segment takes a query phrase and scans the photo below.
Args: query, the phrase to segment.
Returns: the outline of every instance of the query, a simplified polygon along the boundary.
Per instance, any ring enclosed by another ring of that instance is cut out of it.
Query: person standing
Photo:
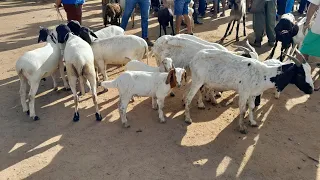
[[[268,45],[270,46],[274,46],[275,40],[275,34],[274,30],[276,22],[276,0],[254,0],[251,7],[251,11],[253,14],[253,28],[255,35],[255,39],[254,43],[250,43],[252,46],[257,47],[261,47],[261,43],[264,35],[264,31],[266,32],[268,39]]]
[[[300,2],[298,11],[301,15],[304,14],[306,7],[308,8],[309,4],[309,1],[307,0],[301,0]]]
[[[82,7],[85,2],[85,0],[56,0],[55,7],[57,8],[61,7],[61,4],[63,4],[64,9],[67,15],[67,20],[69,21],[73,20],[77,20],[81,25],[82,23]]]
[[[149,46],[153,46],[153,43],[149,40],[148,35],[148,24],[150,7],[151,3],[150,0],[126,0],[125,9],[122,18],[120,27],[121,26],[125,31],[128,23],[128,21],[133,11],[136,6],[136,4],[138,4],[140,8],[141,20],[142,38],[145,39],[148,45]]]
[[[309,0],[310,3],[307,12],[306,21],[304,25],[303,32],[305,32],[308,28],[308,31],[303,41],[300,51],[306,60],[308,60],[309,56],[311,56],[320,57],[320,53],[319,49],[320,43],[320,16],[318,13],[311,27],[310,23],[311,21],[314,14],[315,14],[318,9],[320,5],[320,0]],[[320,89],[319,83],[319,79],[315,81],[315,91],[319,91]],[[297,54],[297,58],[302,62],[303,57],[301,55]]]

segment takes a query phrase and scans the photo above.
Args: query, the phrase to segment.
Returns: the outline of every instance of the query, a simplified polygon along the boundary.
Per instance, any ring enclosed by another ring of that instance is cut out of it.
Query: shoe
[[[275,43],[276,42],[272,42],[268,41],[268,45],[271,47],[274,47]]]
[[[254,47],[259,47],[260,49],[261,45],[261,42],[254,41],[256,42],[252,43],[250,43],[252,42],[248,43]]]
[[[147,41],[148,46],[152,47],[152,46],[155,44],[148,39],[150,38],[145,38],[146,43]]]
[[[200,25],[204,23],[197,21],[196,21],[193,23]]]

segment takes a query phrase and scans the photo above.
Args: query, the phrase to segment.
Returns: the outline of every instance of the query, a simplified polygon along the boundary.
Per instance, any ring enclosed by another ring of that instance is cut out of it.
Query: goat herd
[[[162,110],[164,106],[164,99],[170,93],[174,96],[173,88],[182,86],[183,80],[187,83],[187,77],[191,76],[191,85],[182,98],[185,105],[185,123],[192,123],[189,108],[191,101],[197,93],[198,108],[205,108],[202,99],[204,93],[207,100],[216,103],[215,96],[226,90],[235,90],[239,95],[240,116],[239,123],[241,133],[247,133],[243,120],[248,104],[249,112],[249,118],[251,126],[258,126],[253,117],[253,110],[259,103],[260,96],[265,90],[275,87],[277,93],[275,97],[279,98],[279,94],[289,83],[294,84],[302,91],[307,94],[313,93],[314,88],[311,76],[311,67],[305,60],[301,62],[292,55],[287,55],[292,61],[282,62],[273,58],[261,63],[254,48],[247,43],[248,47],[238,46],[239,51],[231,51],[219,44],[209,42],[188,34],[179,34],[175,36],[165,35],[157,39],[150,52],[146,40],[134,35],[125,35],[123,29],[113,25],[94,32],[88,28],[80,25],[76,20],[68,23],[59,25],[52,30],[40,26],[38,42],[47,42],[45,46],[28,52],[21,56],[16,63],[16,70],[20,80],[20,94],[23,111],[35,120],[39,119],[35,112],[35,97],[41,80],[52,75],[54,90],[58,90],[54,73],[59,69],[65,90],[72,89],[75,105],[75,110],[73,121],[79,121],[80,117],[78,110],[78,97],[76,89],[77,80],[79,79],[80,90],[81,94],[85,94],[84,83],[88,86],[92,92],[93,100],[96,110],[95,116],[97,121],[101,121],[102,117],[97,104],[97,87],[100,81],[98,75],[99,71],[103,75],[102,88],[117,88],[119,92],[119,111],[121,120],[124,127],[129,127],[126,116],[126,110],[129,102],[133,100],[134,96],[152,97],[152,108],[158,109],[159,117],[161,124],[166,121]],[[108,81],[106,70],[108,64],[122,65],[126,63],[126,71],[112,81]],[[148,58],[152,56],[155,57],[158,67],[149,66],[141,61],[144,57]],[[27,99],[27,85],[30,84],[30,91]],[[68,82],[65,77],[64,67],[66,67]],[[301,53],[296,48],[295,53]]]

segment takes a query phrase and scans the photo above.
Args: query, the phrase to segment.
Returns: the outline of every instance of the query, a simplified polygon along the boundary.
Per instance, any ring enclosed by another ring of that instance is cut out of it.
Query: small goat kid
[[[173,14],[170,13],[173,12],[168,10],[170,9],[162,7],[161,7],[158,12],[158,16],[159,28],[160,32],[159,37],[161,36],[161,27],[162,27],[165,34],[166,36],[167,34],[167,33],[166,29],[169,24],[169,22],[172,29],[172,35],[175,35],[174,30],[173,18]]]
[[[245,37],[246,35],[246,27],[245,23],[246,15],[246,9],[245,0],[234,0],[234,1],[232,4],[232,8],[230,14],[230,20],[227,27],[226,31],[223,37],[220,41],[221,42],[223,42],[225,38],[229,35],[231,35],[235,22],[237,21],[236,37],[236,41],[239,41],[239,35],[238,37],[240,22],[242,18],[243,24],[243,29],[244,27],[243,33]],[[230,26],[233,21],[232,27],[229,33],[228,32],[230,28]]]
[[[176,68],[171,70],[168,72],[161,73],[159,72],[155,72],[133,71],[127,71],[123,73],[117,78],[111,81],[104,81],[100,84],[105,88],[117,88],[119,92],[120,99],[119,106],[119,112],[123,127],[127,128],[131,126],[128,124],[126,114],[128,104],[133,96],[152,97],[152,108],[156,110],[158,105],[158,111],[161,124],[166,122],[166,121],[162,110],[164,106],[164,100],[172,88],[173,88],[178,84],[180,87],[182,77],[186,70],[180,68]]]
[[[122,13],[123,9],[121,8],[120,4],[116,3],[109,3],[107,4],[103,4],[102,7],[103,11],[103,17],[104,25],[106,28],[107,24],[108,24],[120,26],[120,20]],[[109,23],[109,19],[110,17],[110,21]]]
[[[293,57],[289,57],[296,62],[279,66],[268,66],[262,62],[253,59],[240,56],[225,51],[209,49],[205,49],[197,53],[197,54],[191,62],[189,66],[192,74],[192,83],[185,101],[185,122],[190,123],[192,122],[189,108],[191,101],[202,85],[208,85],[208,86],[218,90],[235,90],[239,95],[239,103],[240,113],[239,124],[241,133],[247,133],[246,127],[243,123],[243,119],[246,111],[246,104],[249,103],[249,119],[252,127],[257,125],[253,118],[253,110],[255,106],[254,97],[259,95],[264,91],[275,86],[280,92],[290,83],[294,84],[302,91],[307,94],[313,94],[314,87],[311,75],[311,66],[305,61],[302,63]]]

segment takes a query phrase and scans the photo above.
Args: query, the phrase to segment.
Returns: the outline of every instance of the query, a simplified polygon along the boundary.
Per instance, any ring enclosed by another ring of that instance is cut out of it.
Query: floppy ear
[[[98,38],[96,34],[91,30],[90,31],[90,35],[91,35],[96,38]]]
[[[292,28],[291,32],[290,32],[292,37],[296,36],[297,35],[299,30],[299,26],[295,24]]]
[[[177,82],[175,74],[175,69],[171,69],[168,74],[166,81],[166,84],[169,84],[170,82],[170,87],[172,88],[176,87]]]

